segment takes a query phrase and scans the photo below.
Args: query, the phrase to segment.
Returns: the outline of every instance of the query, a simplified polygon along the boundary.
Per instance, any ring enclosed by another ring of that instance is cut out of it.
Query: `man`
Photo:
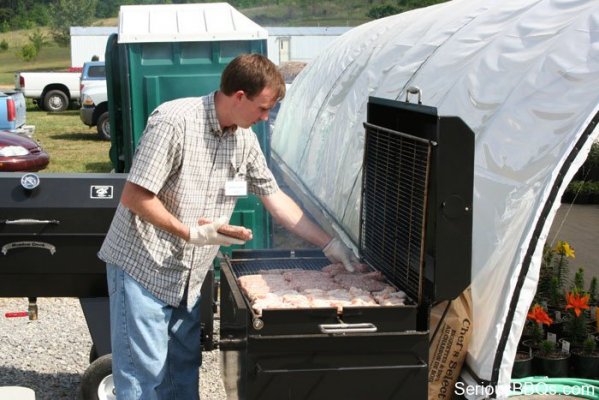
[[[285,84],[275,65],[264,56],[253,54],[236,57],[224,70],[219,91],[203,97],[179,99],[162,104],[151,114],[140,142],[114,218],[98,257],[106,262],[110,300],[113,376],[118,400],[141,399],[198,400],[199,368],[201,364],[199,298],[203,279],[221,245],[240,244],[245,242],[218,233],[218,228],[230,218],[238,196],[251,192],[258,196],[277,222],[322,249],[332,262],[342,262],[350,270],[353,255],[347,247],[309,220],[295,203],[279,189],[250,126],[257,122],[267,120],[269,110],[285,95]]]

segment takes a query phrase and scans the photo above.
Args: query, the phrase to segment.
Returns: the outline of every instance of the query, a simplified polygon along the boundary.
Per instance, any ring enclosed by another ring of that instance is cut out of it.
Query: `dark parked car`
[[[6,172],[38,171],[46,168],[49,162],[49,156],[41,147],[37,142],[24,136],[5,131],[0,131],[0,171]]]

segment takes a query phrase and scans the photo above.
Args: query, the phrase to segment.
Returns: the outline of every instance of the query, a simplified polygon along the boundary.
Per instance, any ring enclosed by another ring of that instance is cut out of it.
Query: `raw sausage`
[[[231,237],[239,239],[245,241],[250,241],[253,237],[252,230],[241,226],[232,225],[228,224],[224,224],[217,230],[220,234]],[[213,222],[208,219],[204,218],[199,218],[198,222],[199,226]]]
[[[225,224],[220,227],[217,231],[223,235],[235,238],[242,240],[247,241],[251,240],[253,238],[252,231],[242,226],[238,226]]]

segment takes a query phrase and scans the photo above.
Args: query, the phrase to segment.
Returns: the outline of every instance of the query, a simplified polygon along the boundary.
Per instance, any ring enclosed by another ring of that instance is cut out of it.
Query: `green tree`
[[[48,41],[46,40],[46,36],[41,32],[39,28],[32,33],[28,36],[29,41],[35,48],[37,53],[40,53],[39,52],[44,45],[48,44]]]
[[[375,19],[381,18],[418,8],[420,8],[448,1],[446,0],[396,0],[394,4],[384,2],[378,5],[373,5],[367,13],[368,17]],[[368,4],[372,4],[371,0]]]
[[[588,156],[588,163],[593,166],[599,166],[599,142],[594,142],[592,145],[591,150]]]
[[[20,55],[23,60],[27,62],[31,61],[37,58],[38,52],[35,47],[32,43],[28,43],[21,47]]]
[[[400,10],[397,6],[390,4],[383,4],[381,5],[376,5],[370,8],[368,12],[367,11],[367,16],[374,19],[377,19],[396,14],[400,12]]]
[[[70,43],[70,26],[89,26],[94,19],[97,5],[97,0],[58,0],[50,6],[52,35],[56,43],[61,46],[68,46]]]
[[[5,7],[0,7],[0,23],[2,28],[2,32],[6,32],[10,26],[9,22],[13,14],[13,10],[9,8]]]
[[[96,10],[95,16],[99,18],[107,18],[117,16],[120,6],[124,2],[121,0],[104,0],[99,2],[98,2]]]
[[[51,22],[51,20],[48,5],[44,4],[37,3],[32,5],[32,6],[28,13],[32,21],[38,26],[48,26]]]
[[[9,22],[10,22],[12,29],[29,29],[34,27],[35,23],[32,19],[28,12],[27,4],[25,2],[17,3],[13,18],[12,16]]]

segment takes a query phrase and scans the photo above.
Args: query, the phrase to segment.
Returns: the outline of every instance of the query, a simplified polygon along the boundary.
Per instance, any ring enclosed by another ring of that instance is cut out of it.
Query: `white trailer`
[[[98,57],[98,61],[104,61],[106,45],[109,36],[114,33],[117,33],[117,27],[70,27],[71,43],[71,67],[82,67],[85,62],[91,61],[94,56]]]

